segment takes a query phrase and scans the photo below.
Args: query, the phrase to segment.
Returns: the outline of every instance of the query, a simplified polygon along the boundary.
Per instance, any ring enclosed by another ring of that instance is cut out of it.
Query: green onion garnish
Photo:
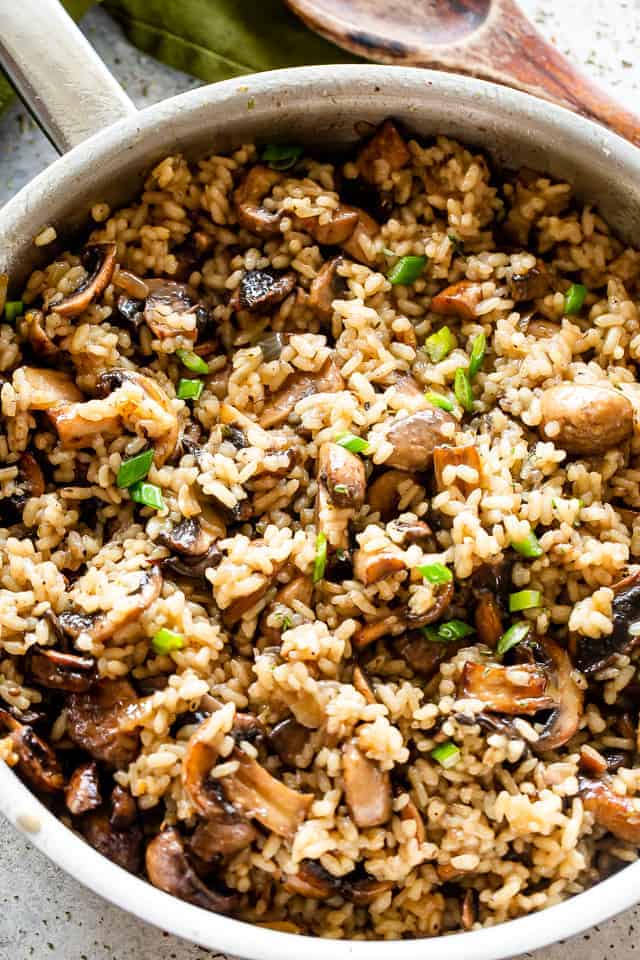
[[[475,629],[463,621],[457,619],[453,619],[434,626],[427,626],[421,629],[426,640],[439,643],[455,641],[475,633]]]
[[[442,563],[436,562],[428,564],[424,564],[416,568],[419,573],[429,582],[435,584],[440,584],[449,582],[453,579],[453,575],[450,569]]]
[[[486,351],[486,336],[483,332],[474,339],[472,346],[468,371],[468,375],[470,379],[474,378],[481,368],[483,363]]]
[[[22,314],[24,310],[24,303],[19,299],[18,301],[7,301],[5,304],[5,318],[10,323],[16,320],[16,318]]]
[[[127,488],[146,477],[153,461],[154,453],[154,449],[148,449],[122,462],[119,468],[116,480],[117,486],[121,488]]]
[[[166,655],[173,651],[179,650],[183,648],[185,643],[184,639],[182,635],[167,628],[162,628],[152,637],[152,645],[156,653],[160,655]]]
[[[473,412],[473,393],[471,383],[467,372],[464,368],[460,367],[456,369],[454,381],[454,391],[456,398],[465,411],[469,412]]]
[[[205,360],[192,351],[191,351],[180,348],[175,351],[176,355],[185,367],[192,372],[196,373],[205,374],[209,372],[209,367]]]
[[[564,306],[564,311],[565,315],[575,315],[579,312],[584,302],[587,291],[585,285],[573,283],[569,288],[565,295]]]
[[[527,589],[509,595],[509,612],[516,612],[535,608],[540,607],[542,602],[542,596],[540,591]]]
[[[522,540],[511,544],[516,551],[526,558],[537,558],[543,555],[544,552],[533,530],[530,530],[526,537]]]
[[[204,388],[204,382],[198,379],[192,379],[184,378],[179,380],[177,391],[177,397],[184,400],[191,399],[199,400]]]
[[[347,495],[349,491],[347,484],[339,483],[334,485],[333,492],[340,495]]]
[[[161,488],[154,484],[143,481],[138,481],[128,489],[132,500],[140,504],[159,510],[164,508],[164,503]]]
[[[402,256],[388,273],[386,278],[394,285],[409,285],[415,282],[422,273],[427,262],[427,256],[409,256]]]
[[[313,571],[313,583],[316,583],[323,579],[325,573],[327,562],[327,539],[325,533],[319,532],[316,538],[316,547]]]
[[[448,398],[436,392],[428,391],[425,395],[427,400],[435,406],[449,412],[453,411],[454,405]]]
[[[335,441],[336,443],[353,453],[360,454],[368,454],[370,450],[370,446],[368,442],[362,438],[351,433],[345,433],[336,436]]]
[[[303,147],[298,145],[286,144],[269,144],[264,149],[262,155],[262,160],[271,168],[278,171],[285,171],[293,167],[303,154]]]
[[[501,656],[510,649],[523,641],[527,636],[531,628],[530,624],[523,621],[519,621],[510,627],[500,638],[496,647],[496,652]]]
[[[437,363],[444,359],[456,346],[456,340],[448,326],[444,326],[434,333],[429,336],[425,341],[423,348],[432,363]]]
[[[448,769],[452,767],[457,763],[460,756],[460,750],[451,740],[438,746],[431,751],[431,757],[440,764],[443,768]]]
[[[293,626],[293,622],[290,616],[286,614],[279,614],[278,618],[280,622],[280,628],[282,632],[289,630]]]

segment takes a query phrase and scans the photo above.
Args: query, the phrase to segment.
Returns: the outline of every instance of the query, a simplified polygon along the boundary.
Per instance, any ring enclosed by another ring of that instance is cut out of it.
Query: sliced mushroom
[[[555,702],[552,712],[538,739],[533,746],[536,751],[554,750],[563,745],[576,733],[583,710],[583,692],[572,676],[572,663],[566,651],[546,636],[540,642],[552,665],[552,676],[549,691]]]
[[[425,522],[416,518],[406,516],[402,516],[390,522],[387,526],[387,530],[395,541],[399,540],[402,544],[407,545],[423,542],[432,537],[432,531],[429,525]]]
[[[343,749],[343,774],[346,803],[353,821],[358,827],[365,828],[383,825],[392,817],[392,795],[389,774],[381,771],[379,765],[365,756],[354,741],[350,741]]]
[[[242,227],[261,237],[267,237],[279,233],[282,214],[267,210],[261,206],[261,202],[277,183],[281,182],[283,178],[281,174],[265,166],[257,165],[250,169],[243,181],[234,193],[234,202],[238,221]]]
[[[116,830],[122,830],[131,827],[137,820],[137,807],[136,802],[131,793],[120,785],[116,785],[113,790],[111,796],[111,812],[109,818],[111,826]]]
[[[608,771],[608,763],[606,758],[598,750],[587,744],[583,744],[580,748],[580,768],[593,777],[599,778]]]
[[[613,629],[611,634],[596,638],[580,635],[574,637],[575,649],[575,660],[579,669],[588,673],[592,673],[608,663],[616,653],[624,653],[638,642],[638,638],[630,633],[629,629],[640,621],[640,569],[613,586],[614,595],[612,603],[612,619]]]
[[[454,585],[452,580],[446,583],[439,585],[434,592],[434,602],[432,606],[423,613],[416,613],[409,609],[404,612],[404,620],[408,626],[416,628],[422,627],[440,620],[452,602],[454,594]]]
[[[361,210],[357,210],[358,218],[355,228],[347,240],[341,243],[343,251],[357,261],[372,266],[377,258],[375,252],[370,252],[370,240],[378,235],[380,229],[378,223],[368,214]]]
[[[358,224],[360,213],[357,209],[344,204],[339,204],[329,212],[329,217],[321,223],[320,217],[298,218],[296,222],[299,229],[309,233],[319,244],[328,246],[343,245],[353,234]]]
[[[287,421],[299,401],[309,396],[320,393],[335,393],[344,389],[344,380],[333,360],[330,356],[318,372],[312,373],[301,371],[291,374],[280,389],[276,391],[264,407],[259,422],[261,427],[267,429],[279,426]]]
[[[551,277],[544,262],[538,259],[536,265],[527,272],[522,274],[513,274],[507,280],[507,287],[509,295],[515,302],[539,299],[545,297],[551,291]]]
[[[124,596],[119,604],[104,614],[88,616],[74,611],[60,613],[59,620],[64,631],[74,639],[84,633],[88,634],[95,643],[103,643],[114,636],[119,630],[137,620],[159,596],[162,588],[163,578],[159,567],[155,564],[150,570],[142,572],[137,590]]]
[[[74,317],[86,310],[90,303],[95,300],[102,294],[112,278],[116,266],[117,246],[116,242],[101,242],[88,245],[83,252],[83,258],[89,271],[88,275],[73,293],[58,301],[52,300],[49,305],[50,309],[62,316],[69,317]]]
[[[435,449],[450,440],[457,426],[457,422],[451,414],[437,407],[432,407],[394,420],[385,432],[385,439],[394,447],[387,459],[385,465],[409,472],[417,472],[425,470],[432,464]]]
[[[287,718],[274,727],[269,736],[269,741],[283,763],[294,769],[307,769],[311,764],[316,752],[313,748],[317,744],[319,748],[323,735],[321,731],[312,731],[293,718]]]
[[[249,757],[239,749],[235,749],[232,755],[239,764],[238,770],[222,780],[225,797],[247,817],[256,819],[268,829],[279,836],[289,838],[293,836],[305,818],[314,798],[313,794],[301,793],[288,787],[274,777],[255,760]]]
[[[104,679],[99,681],[87,693],[72,693],[67,699],[67,732],[71,740],[95,759],[115,769],[126,767],[134,760],[138,749],[138,734],[122,729],[121,725],[126,716],[127,708],[136,702],[136,691],[126,679],[113,680]]]
[[[540,432],[544,437],[571,454],[581,454],[587,456],[599,456],[609,449],[619,446],[632,436],[634,421],[634,411],[631,402],[620,392],[608,386],[570,382],[567,382],[545,389],[541,397],[541,419]]]
[[[479,641],[491,649],[495,649],[500,638],[504,632],[500,609],[494,597],[489,592],[482,592],[478,597],[475,612],[475,624]]]
[[[34,649],[29,659],[29,670],[35,681],[41,686],[51,689],[77,693],[86,692],[97,678],[96,664],[93,658],[64,653],[51,649]]]
[[[35,354],[40,357],[49,358],[57,357],[60,352],[54,341],[50,337],[44,328],[44,315],[41,310],[29,309],[17,323],[17,329],[20,336],[29,341]]]
[[[461,922],[464,929],[468,931],[472,929],[477,919],[477,894],[475,890],[471,888],[465,892],[462,903],[461,916]]]
[[[431,300],[430,309],[437,313],[449,316],[453,316],[463,321],[474,319],[476,315],[476,309],[483,297],[482,284],[473,281],[463,280],[445,288]]]
[[[357,166],[361,177],[369,183],[374,184],[378,181],[376,165],[378,161],[384,161],[389,172],[397,172],[407,165],[410,159],[410,152],[392,120],[386,120],[376,131],[373,136],[364,147],[360,150],[357,161]]]
[[[198,336],[197,313],[199,304],[197,292],[187,284],[160,279],[146,281],[149,291],[144,308],[144,320],[151,333],[160,340],[179,335],[194,342]]]
[[[255,313],[268,312],[283,301],[295,288],[297,284],[297,274],[292,271],[277,271],[272,268],[248,270],[243,275],[236,291],[230,302],[230,306],[235,310],[243,310]]]
[[[409,802],[404,806],[400,812],[400,818],[404,821],[412,821],[415,825],[415,838],[420,845],[426,841],[426,830],[423,817],[413,801],[409,799]]]
[[[265,576],[264,583],[250,594],[239,598],[223,611],[223,621],[226,627],[232,626],[236,623],[261,600],[272,586],[275,579],[285,565],[286,561],[273,562],[270,576]],[[254,545],[260,542],[262,541],[254,541]]]
[[[43,739],[38,736],[30,725],[22,722],[0,707],[0,728],[6,730],[14,751],[18,758],[18,770],[34,789],[48,793],[64,789],[64,779],[59,762],[54,751]]]
[[[494,664],[485,664],[468,661],[464,664],[462,680],[463,695],[481,701],[487,710],[511,715],[534,714],[538,711],[551,708],[555,705],[553,697],[547,694],[549,680],[546,672],[538,666],[526,664],[511,667]]]
[[[407,568],[402,550],[390,547],[382,551],[373,553],[359,549],[355,551],[353,559],[353,570],[355,579],[366,585],[370,585]]]
[[[74,816],[79,816],[97,808],[101,806],[102,802],[98,772],[95,762],[89,761],[76,768],[71,776],[65,791],[65,802],[68,809]]]
[[[19,367],[14,376],[14,386],[22,399],[23,390],[28,393],[26,407],[32,410],[49,412],[61,405],[81,401],[83,396],[70,375],[62,371],[36,368],[27,366]]]
[[[265,609],[262,619],[260,633],[263,638],[271,642],[274,646],[279,644],[285,621],[286,612],[284,608],[290,608],[296,603],[301,603],[306,606],[310,605],[313,594],[313,582],[311,576],[298,576],[279,589],[273,600]],[[266,622],[273,614],[277,614],[282,611],[282,625],[278,628],[268,627]]]
[[[527,325],[526,330],[527,336],[533,336],[539,339],[548,339],[558,334],[562,328],[560,324],[544,319],[530,321]]]
[[[341,880],[333,876],[317,861],[305,860],[300,865],[296,874],[284,876],[284,886],[287,891],[310,899],[325,900],[342,892]]]
[[[210,772],[217,762],[218,750],[212,740],[212,730],[217,730],[217,718],[212,716],[202,722],[189,739],[182,764],[182,783],[197,813],[207,819],[216,819],[225,812],[224,800],[221,794],[220,782],[210,778]]]
[[[341,886],[341,893],[347,900],[358,906],[367,906],[371,904],[380,896],[393,888],[395,882],[388,880],[378,880],[372,877],[361,877],[357,879],[347,875],[343,880]]]
[[[204,861],[209,862],[220,856],[230,856],[251,845],[258,835],[254,826],[247,820],[235,815],[224,814],[199,823],[190,841],[190,847],[194,854]]]
[[[364,648],[382,637],[393,634],[401,625],[401,620],[395,615],[388,616],[365,624],[357,629],[353,637],[352,642],[355,648],[359,650]]]
[[[462,466],[476,471],[478,479],[467,479],[457,476],[454,482],[464,497],[468,497],[474,490],[481,488],[483,476],[480,456],[475,446],[469,445],[465,446],[439,446],[433,449],[433,462],[437,491],[442,491],[450,487],[444,481],[444,471],[448,466],[457,467]]]
[[[402,470],[386,470],[368,485],[367,492],[367,499],[372,513],[378,513],[384,522],[394,519],[397,514],[400,501],[399,485],[407,482],[407,474]]]
[[[218,546],[214,542],[209,548],[206,553],[200,556],[191,556],[185,555],[167,558],[162,561],[162,568],[164,572],[188,579],[196,580],[203,583],[207,582],[206,574],[207,570],[217,567],[222,559],[222,554]]]
[[[629,843],[636,845],[640,844],[640,814],[633,800],[615,793],[609,784],[602,780],[593,780],[582,777],[579,781],[580,792],[585,810],[592,813],[597,823],[617,837]]]
[[[364,501],[366,489],[366,475],[363,459],[336,443],[328,441],[321,445],[318,453],[317,470],[318,482],[325,486],[329,503],[338,508],[346,508],[359,509]]]
[[[326,320],[330,319],[333,313],[333,301],[344,296],[347,290],[347,281],[338,272],[344,261],[343,256],[337,256],[325,262],[310,286],[308,298],[308,304],[320,317]]]
[[[352,683],[355,688],[364,698],[368,704],[374,704],[378,702],[368,677],[365,672],[360,666],[356,665],[353,670]]]
[[[116,415],[120,417],[126,426],[154,441],[154,463],[158,467],[171,457],[176,447],[179,433],[178,421],[168,396],[156,381],[136,371],[121,369],[113,369],[102,374],[98,380],[97,387],[98,395],[105,397],[109,408]]]
[[[106,812],[102,811],[95,811],[84,816],[80,824],[80,828],[87,842],[101,854],[124,869],[132,873],[138,873],[141,865],[142,839],[142,832],[136,825],[125,830],[117,830],[112,827]]]
[[[45,482],[43,472],[33,454],[29,452],[26,452],[21,455],[19,462],[19,469],[21,477],[24,481],[27,490],[32,497],[40,497],[45,491]]]
[[[200,558],[208,552],[214,539],[211,533],[205,530],[197,518],[185,518],[170,530],[161,534],[158,540],[173,552],[191,559]]]
[[[150,881],[156,887],[181,899],[213,912],[230,913],[237,905],[237,897],[230,894],[223,894],[211,889],[200,879],[188,860],[183,841],[177,829],[170,828],[164,830],[153,838],[147,846],[145,861],[147,873]]]
[[[436,670],[443,661],[451,657],[458,648],[457,644],[431,642],[417,632],[408,632],[395,640],[394,645],[398,652],[407,662],[414,672],[423,677],[427,678],[433,676]]]

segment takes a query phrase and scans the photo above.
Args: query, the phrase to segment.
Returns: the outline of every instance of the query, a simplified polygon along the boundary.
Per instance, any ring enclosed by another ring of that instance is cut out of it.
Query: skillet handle
[[[58,151],[64,153],[100,130],[136,112],[134,105],[61,5],[57,0],[0,0],[0,64],[5,70],[23,101]]]

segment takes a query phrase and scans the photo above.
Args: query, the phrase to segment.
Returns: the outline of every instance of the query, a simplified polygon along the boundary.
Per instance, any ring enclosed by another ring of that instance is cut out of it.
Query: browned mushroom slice
[[[325,442],[320,446],[317,463],[317,481],[325,486],[329,503],[338,508],[350,508],[357,509],[363,505],[366,489],[366,474],[363,460],[355,454],[346,449],[339,444],[331,442]]]
[[[477,904],[476,900],[477,894],[473,889],[468,889],[463,898],[461,913],[461,919],[462,925],[465,930],[471,930],[477,918]]]
[[[482,284],[471,281],[462,280],[446,288],[434,297],[431,301],[430,309],[437,313],[455,317],[463,321],[475,318],[476,314],[476,308],[482,299]]]
[[[159,538],[160,542],[175,553],[190,558],[199,558],[207,553],[214,539],[211,533],[205,530],[197,518],[185,518],[170,530],[161,534]]]
[[[515,302],[539,299],[544,297],[551,291],[551,278],[544,261],[538,260],[533,268],[523,274],[513,274],[507,280],[508,294]]]
[[[212,742],[212,729],[217,731],[217,718],[211,717],[202,722],[189,739],[182,764],[182,783],[196,812],[207,819],[214,819],[226,812],[219,782],[210,778],[210,773],[218,759],[218,749]]]
[[[431,642],[417,632],[409,632],[396,639],[394,645],[401,657],[405,659],[414,672],[423,677],[431,677],[442,662],[451,657],[459,646],[449,643],[439,643]]]
[[[556,702],[552,712],[534,746],[536,751],[554,750],[566,743],[577,731],[583,708],[583,692],[572,677],[572,663],[566,651],[546,636],[540,642],[545,652],[551,661],[553,670],[550,691]]]
[[[285,565],[286,561],[273,562],[271,574],[265,578],[263,585],[259,587],[251,593],[236,600],[228,607],[223,612],[223,621],[226,627],[232,626],[236,623],[264,597],[267,592],[273,585],[275,579]],[[260,541],[254,541],[255,546]]]
[[[90,760],[76,768],[71,776],[65,791],[65,802],[68,809],[74,816],[79,816],[98,808],[102,803],[97,765]]]
[[[239,762],[239,768],[235,773],[224,778],[222,782],[225,797],[247,817],[256,819],[275,834],[284,837],[292,837],[305,818],[314,798],[313,794],[304,794],[290,788],[274,777],[256,761],[243,753],[240,749],[236,749],[231,756]]]
[[[468,497],[474,490],[480,488],[482,484],[482,466],[479,454],[475,446],[437,446],[433,452],[433,461],[436,484],[438,491],[442,491],[450,487],[444,481],[443,473],[448,466],[457,467],[461,466],[470,468],[476,471],[478,479],[474,480],[456,477],[454,483],[460,490],[464,497]]]
[[[33,454],[29,452],[26,452],[21,455],[19,462],[19,470],[26,483],[30,495],[34,497],[40,497],[45,491],[45,482],[43,472]]]
[[[45,792],[54,792],[64,788],[64,779],[61,768],[54,750],[41,738],[37,735],[29,724],[22,723],[7,711],[0,707],[0,729],[6,730],[14,751],[18,758],[18,770],[34,789]]]
[[[462,688],[464,696],[479,700],[484,704],[486,710],[512,715],[531,714],[554,707],[554,699],[546,693],[549,683],[548,675],[541,667],[527,664],[509,667],[495,664],[485,664],[467,661],[463,667]]]
[[[98,395],[104,397],[108,409],[114,414],[120,417],[126,426],[138,433],[154,441],[154,463],[158,467],[171,457],[175,450],[179,434],[178,420],[168,396],[159,384],[151,378],[136,371],[121,369],[114,369],[103,373],[99,378],[96,387]]]
[[[635,802],[630,798],[615,793],[604,780],[579,779],[580,792],[585,810],[592,813],[596,822],[617,837],[625,841],[636,845],[640,844],[640,812],[636,808]]]
[[[401,621],[397,616],[393,615],[388,616],[365,624],[358,628],[354,634],[352,642],[356,649],[363,649],[377,640],[385,636],[390,635],[400,627]]]
[[[454,587],[453,580],[439,586],[435,591],[434,602],[432,606],[423,613],[415,613],[408,609],[405,611],[404,620],[409,627],[417,628],[422,627],[440,620],[452,602],[454,594]]]
[[[343,251],[357,261],[371,266],[376,262],[376,252],[370,250],[370,241],[377,236],[380,230],[378,223],[369,215],[360,209],[358,215],[358,221],[352,234],[342,245]]]
[[[444,444],[451,439],[457,425],[455,418],[449,413],[437,407],[431,408],[394,420],[385,432],[385,438],[393,447],[392,453],[387,457],[386,465],[401,470],[412,472],[419,472],[425,470],[432,464],[435,448]]]
[[[634,421],[634,411],[630,400],[620,392],[609,386],[567,382],[543,390],[540,403],[541,415],[540,433],[544,437],[569,453],[590,456],[599,456],[611,448],[619,446],[632,436]]]
[[[596,638],[580,635],[574,638],[575,648],[574,660],[580,670],[591,673],[608,663],[616,653],[624,653],[638,642],[638,638],[629,632],[629,628],[640,621],[640,569],[613,586],[614,595],[612,603],[612,619],[613,629],[611,634]]]
[[[344,245],[354,232],[358,224],[360,211],[345,204],[340,204],[335,208],[331,210],[329,218],[321,224],[320,217],[298,218],[296,222],[298,228],[310,234],[319,244],[328,246],[337,245]]]
[[[159,597],[162,588],[163,578],[159,567],[155,564],[150,570],[142,572],[137,590],[124,596],[116,607],[103,614],[88,616],[74,611],[61,614],[59,620],[65,632],[75,639],[83,633],[88,634],[95,643],[102,643],[115,635],[119,630],[137,620],[144,611]]]
[[[482,592],[478,598],[475,610],[475,624],[479,641],[494,650],[504,631],[500,609],[494,597],[489,592]]]
[[[353,559],[353,570],[355,579],[366,585],[370,585],[406,568],[404,557],[400,550],[389,548],[376,553],[368,553],[361,549],[355,551]]]
[[[209,862],[220,856],[230,856],[251,845],[258,835],[254,826],[247,820],[235,815],[224,814],[199,823],[190,841],[190,847],[194,854],[204,861]]]
[[[378,897],[392,889],[394,885],[393,881],[385,880],[378,880],[372,877],[361,877],[357,879],[352,879],[348,874],[343,880],[341,886],[341,892],[344,897],[357,906],[367,906],[374,902]]]
[[[90,446],[94,438],[98,436],[108,438],[117,436],[121,429],[121,421],[119,416],[110,414],[105,410],[104,415],[92,420],[84,415],[87,409],[84,403],[71,403],[60,405],[48,411],[48,416],[56,430],[63,446],[70,448],[81,448],[85,446]]]
[[[80,826],[83,835],[89,844],[100,853],[119,866],[132,873],[137,873],[141,866],[142,838],[142,831],[136,826],[121,830],[114,829],[106,812],[102,811],[95,811],[83,817]]]
[[[410,152],[392,120],[386,120],[376,131],[373,136],[360,151],[357,160],[358,171],[363,179],[372,184],[378,183],[377,168],[378,161],[384,161],[389,172],[397,172],[408,164],[410,159]]]
[[[151,333],[160,340],[179,335],[193,341],[197,340],[198,330],[197,323],[198,297],[197,292],[187,284],[160,279],[146,280],[149,291],[144,308],[144,320]]]
[[[287,891],[310,899],[324,900],[341,893],[341,879],[332,876],[318,861],[306,860],[300,864],[297,874],[283,876],[284,886]]]
[[[409,802],[404,806],[400,812],[400,818],[404,821],[412,821],[415,825],[415,838],[420,845],[426,840],[426,831],[423,817],[413,801],[409,799]]]
[[[51,689],[78,693],[87,691],[97,677],[96,666],[93,658],[64,653],[56,650],[43,648],[32,652],[29,661],[29,669],[32,676],[39,685]]]
[[[138,747],[138,734],[121,729],[121,725],[126,716],[127,708],[137,700],[135,690],[127,680],[99,680],[87,693],[72,693],[67,699],[67,732],[71,740],[94,758],[113,768],[125,768],[135,758]]]
[[[114,241],[88,244],[83,253],[83,257],[90,272],[75,291],[58,302],[50,301],[49,309],[65,317],[74,317],[86,310],[90,303],[101,295],[111,280],[116,266],[117,245]]]
[[[175,827],[163,831],[154,837],[147,846],[145,861],[147,873],[150,881],[156,887],[181,899],[212,912],[229,913],[237,906],[237,897],[230,894],[222,894],[206,886],[189,863],[182,838]]]
[[[317,751],[321,746],[324,740],[324,734],[323,730],[313,731],[303,725],[293,718],[287,718],[276,725],[269,735],[269,741],[282,762],[293,769],[307,769],[311,764]]]
[[[238,287],[230,301],[230,306],[235,310],[242,310],[255,313],[268,312],[283,301],[295,289],[297,282],[297,274],[292,271],[277,271],[271,268],[248,270],[243,275]]]
[[[274,235],[279,233],[282,214],[267,210],[261,206],[261,202],[277,183],[282,181],[282,174],[260,164],[252,167],[238,188],[234,191],[234,202],[238,221],[242,227],[261,237]]]
[[[367,499],[372,512],[379,513],[381,518],[385,522],[394,519],[397,513],[400,500],[399,485],[407,482],[407,473],[401,470],[386,470],[368,485],[367,494]]]
[[[281,634],[285,627],[287,614],[285,608],[290,608],[296,603],[301,603],[306,606],[310,605],[313,594],[313,582],[310,576],[298,576],[279,589],[273,600],[265,609],[262,619],[260,631],[261,637],[272,642],[274,646],[280,642]],[[270,627],[265,623],[272,614],[278,615],[281,611],[281,623],[279,627]]]
[[[111,796],[111,812],[109,818],[110,823],[113,828],[117,830],[122,830],[132,826],[137,820],[137,807],[136,802],[131,793],[120,785],[116,785],[113,790]]]
[[[527,335],[542,339],[547,339],[556,335],[560,332],[562,328],[560,324],[544,319],[530,321],[527,325],[526,330]]]
[[[22,384],[28,393],[25,406],[31,410],[50,412],[59,405],[81,401],[83,396],[70,375],[62,371],[52,370],[25,366],[19,368],[14,375],[14,384],[22,396]],[[16,381],[16,377],[19,373],[20,388]]]
[[[353,674],[352,681],[355,688],[364,698],[368,704],[375,704],[377,701],[372,687],[368,677],[365,672],[360,666],[356,665],[353,670]]]
[[[26,311],[25,315],[17,323],[17,328],[21,337],[29,341],[35,354],[40,357],[51,358],[58,356],[60,351],[45,329],[44,313],[40,310],[32,309]]]
[[[259,420],[260,426],[266,429],[279,426],[285,423],[299,401],[309,396],[320,393],[334,393],[344,389],[344,381],[331,356],[317,373],[310,373],[302,371],[291,374],[282,386],[265,405]]]
[[[343,256],[336,256],[323,264],[317,275],[313,280],[309,289],[308,302],[309,306],[324,319],[330,319],[333,313],[332,302],[344,296],[347,290],[347,281],[337,272],[344,262]]]
[[[346,803],[353,821],[359,827],[364,828],[383,825],[392,817],[392,795],[389,774],[381,771],[379,765],[365,756],[353,740],[343,748],[343,774]]]
[[[599,778],[608,771],[608,764],[607,760],[598,750],[587,744],[583,744],[580,748],[580,768],[593,777]]]
[[[404,546],[424,542],[432,537],[432,531],[430,527],[426,522],[410,517],[399,517],[388,524],[387,529],[394,539],[399,539]]]

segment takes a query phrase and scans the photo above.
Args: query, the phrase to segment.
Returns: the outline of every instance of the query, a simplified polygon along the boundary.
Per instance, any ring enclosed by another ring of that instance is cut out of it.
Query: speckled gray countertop
[[[0,960],[211,960],[216,956],[155,929],[102,901],[61,872],[2,820],[0,824]],[[636,61],[640,32],[640,0],[520,0],[522,6],[545,34],[632,109],[638,110],[640,71]],[[197,85],[198,81],[161,65],[132,48],[103,10],[90,13],[82,23],[87,36],[139,106],[144,106]],[[0,205],[54,158],[55,153],[20,106],[15,105],[0,121]],[[526,955],[528,960],[631,960],[639,954],[640,908],[636,908],[605,924],[558,946]]]

